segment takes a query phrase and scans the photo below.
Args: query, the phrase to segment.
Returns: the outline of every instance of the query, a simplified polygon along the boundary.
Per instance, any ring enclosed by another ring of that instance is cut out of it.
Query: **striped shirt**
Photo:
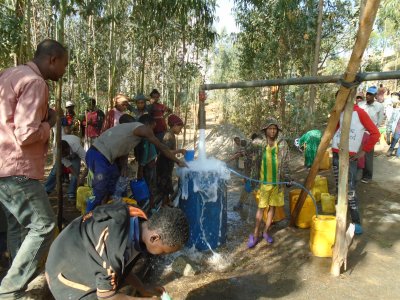
[[[262,162],[260,172],[260,180],[267,183],[275,183],[279,180],[278,175],[279,164],[278,157],[278,150],[277,143],[275,143],[272,147],[268,145],[266,147],[264,151],[263,152]]]

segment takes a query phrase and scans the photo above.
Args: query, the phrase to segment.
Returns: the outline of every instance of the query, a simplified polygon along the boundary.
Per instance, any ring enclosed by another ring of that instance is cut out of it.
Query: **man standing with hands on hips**
[[[38,180],[43,179],[50,129],[56,122],[56,112],[48,108],[49,90],[46,80],[58,81],[64,75],[68,60],[68,53],[64,46],[56,41],[47,39],[41,42],[37,47],[33,60],[24,65],[7,69],[0,73],[0,202],[4,209],[8,225],[7,239],[12,261],[12,265],[3,279],[0,286],[0,299],[17,299],[23,297],[28,284],[36,274],[39,263],[51,243],[55,226],[55,217],[43,185]]]

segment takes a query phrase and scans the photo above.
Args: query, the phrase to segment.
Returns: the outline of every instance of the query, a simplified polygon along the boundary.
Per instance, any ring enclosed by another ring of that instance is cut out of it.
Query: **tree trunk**
[[[114,8],[114,1],[110,1],[110,8],[112,19],[110,25],[109,40],[110,58],[108,72],[108,99],[109,107],[113,107],[112,98],[113,100],[113,68],[115,64],[115,36],[114,32],[115,28],[115,22],[114,17],[115,19]]]
[[[370,36],[379,5],[380,1],[378,0],[368,0],[359,27],[356,40],[343,80],[346,82],[351,83],[355,80],[355,76],[360,66],[361,61]],[[305,186],[309,191],[314,182],[315,177],[318,172],[319,166],[325,152],[328,147],[336,129],[340,116],[340,114],[343,110],[351,90],[341,85],[337,96],[335,105],[332,111],[325,131],[323,135],[313,164],[306,179]],[[294,226],[299,213],[304,203],[306,197],[306,193],[303,189],[292,214],[291,223],[290,221],[291,226]]]
[[[314,52],[314,60],[313,62],[311,76],[317,76],[318,70],[319,58],[321,43],[322,24],[322,20],[324,0],[319,0],[318,7],[317,33]],[[315,108],[315,100],[317,92],[317,86],[314,84],[310,86],[310,90],[308,107],[310,115],[308,119],[309,127],[311,128],[313,124],[314,118],[310,116],[314,116]]]

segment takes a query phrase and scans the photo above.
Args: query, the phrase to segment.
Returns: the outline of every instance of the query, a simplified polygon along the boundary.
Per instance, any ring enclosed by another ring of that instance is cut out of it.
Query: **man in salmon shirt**
[[[0,299],[17,299],[24,296],[29,282],[36,274],[39,264],[51,243],[55,226],[55,217],[43,185],[38,181],[43,179],[50,129],[56,122],[56,112],[48,108],[49,88],[45,80],[57,81],[64,75],[68,60],[68,54],[63,45],[53,40],[44,40],[37,47],[33,60],[24,65],[7,69],[0,73],[0,202],[4,208],[8,225],[8,248],[11,254],[12,264],[0,286]]]

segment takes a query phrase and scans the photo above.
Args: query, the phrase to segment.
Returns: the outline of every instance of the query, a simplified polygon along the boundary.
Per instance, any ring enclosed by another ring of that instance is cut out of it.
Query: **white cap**
[[[71,101],[67,101],[65,107],[67,108],[68,107],[75,106],[75,104]]]

